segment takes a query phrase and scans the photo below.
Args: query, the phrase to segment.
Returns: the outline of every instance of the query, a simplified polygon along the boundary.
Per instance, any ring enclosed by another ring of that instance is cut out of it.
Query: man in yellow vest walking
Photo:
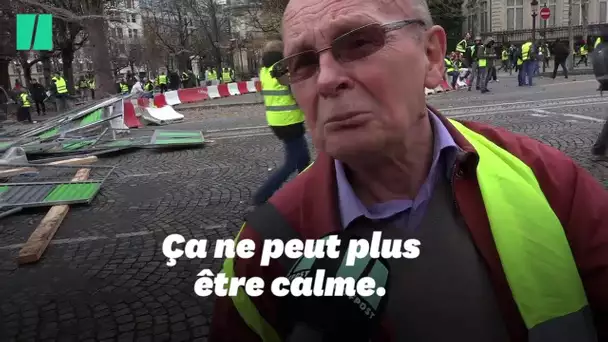
[[[22,87],[18,98],[20,107],[19,108],[17,118],[19,122],[27,121],[30,123],[34,123],[31,117],[30,108],[31,108],[32,100],[28,93],[26,88]]]
[[[56,72],[54,76],[51,78],[52,84],[53,93],[56,100],[57,110],[59,111],[68,110],[68,93],[67,84],[64,78],[60,74],[59,72]]]
[[[534,46],[530,38],[521,46],[521,59],[523,62],[521,68],[519,69],[519,73],[518,77],[520,86],[526,85],[531,86],[533,85],[533,77],[535,62],[535,55]]]
[[[275,136],[282,141],[285,151],[285,161],[268,179],[253,196],[253,205],[260,205],[266,202],[282,185],[288,179],[290,175],[297,171],[301,172],[310,164],[310,156],[305,136],[304,115],[298,106],[292,94],[289,86],[281,84],[281,81],[273,76],[281,72],[275,69],[275,64],[283,58],[281,41],[271,41],[266,44],[262,58],[262,67],[260,71],[260,79],[266,112],[267,121]]]
[[[157,78],[157,83],[162,95],[167,89],[168,79],[166,74],[164,73],[166,72],[161,72],[159,76]]]

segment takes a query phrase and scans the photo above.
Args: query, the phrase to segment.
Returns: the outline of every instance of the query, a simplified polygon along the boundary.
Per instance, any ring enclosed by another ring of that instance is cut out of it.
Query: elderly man
[[[443,77],[446,36],[443,28],[433,25],[424,0],[369,1],[365,0],[291,0],[283,16],[284,59],[281,63],[288,72],[290,86],[306,118],[318,155],[313,165],[276,193],[268,202],[250,215],[236,239],[252,239],[259,247],[265,239],[319,239],[331,233],[346,234],[369,240],[374,231],[381,231],[383,239],[420,239],[420,255],[415,259],[388,259],[390,270],[386,306],[373,335],[355,340],[376,341],[608,341],[608,194],[592,176],[560,152],[533,139],[480,123],[451,121],[426,104],[423,88],[435,88]],[[326,336],[352,336],[348,329],[332,331],[334,325],[340,327],[368,303],[360,301],[334,317],[322,330],[314,325],[308,339],[301,332],[302,325],[289,320],[291,307],[269,290],[272,279],[290,274],[289,259],[273,259],[268,266],[260,266],[260,247],[252,258],[227,258],[223,268],[228,277],[261,277],[267,283],[264,294],[249,297],[241,288],[237,296],[217,298],[209,341],[298,341],[353,341],[348,339],[322,339]],[[339,301],[333,298],[322,298],[316,310],[307,311],[311,322]],[[372,272],[367,268],[357,270],[358,274]]]

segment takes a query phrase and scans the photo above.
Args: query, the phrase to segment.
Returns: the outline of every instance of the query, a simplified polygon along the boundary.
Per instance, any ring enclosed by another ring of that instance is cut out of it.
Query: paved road
[[[203,268],[219,269],[221,261],[211,259],[180,261],[173,269],[166,266],[160,245],[167,234],[179,233],[185,236],[214,240],[234,236],[251,194],[282,158],[281,146],[264,126],[263,106],[259,105],[183,110],[188,120],[173,127],[204,130],[213,143],[202,149],[161,152],[146,150],[104,159],[102,163],[119,166],[90,207],[75,207],[69,213],[43,258],[38,264],[26,267],[16,267],[15,258],[20,246],[43,217],[45,211],[29,211],[0,220],[0,341],[148,341],[206,341],[213,300],[195,296],[193,290],[196,274]],[[600,128],[608,102],[595,93],[596,84],[583,76],[577,80],[539,80],[539,86],[524,88],[514,86],[515,79],[506,77],[491,86],[493,93],[482,95],[477,92],[455,92],[430,97],[430,102],[452,117],[486,122],[529,135],[566,152],[603,182],[608,181],[608,162],[593,162],[587,154]]]

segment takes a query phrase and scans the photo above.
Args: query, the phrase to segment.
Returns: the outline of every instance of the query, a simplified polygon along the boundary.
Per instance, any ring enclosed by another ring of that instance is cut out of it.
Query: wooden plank
[[[69,205],[58,205],[56,206],[52,206],[49,211],[38,226],[30,236],[28,240],[19,252],[17,260],[18,264],[25,264],[37,262],[40,259],[59,227],[69,210]],[[90,169],[79,169],[72,181],[72,182],[83,181],[89,178]]]
[[[97,161],[99,159],[95,156],[90,156],[83,158],[75,158],[64,160],[57,161],[49,163],[43,165],[86,165],[91,164]],[[22,168],[17,168],[5,170],[0,171],[0,177],[10,177],[18,175],[25,173],[38,171],[35,167],[20,167]]]

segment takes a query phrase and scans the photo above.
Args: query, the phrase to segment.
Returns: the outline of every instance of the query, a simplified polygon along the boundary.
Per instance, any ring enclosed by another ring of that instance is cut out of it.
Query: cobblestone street
[[[282,147],[265,126],[264,107],[255,103],[260,97],[243,95],[219,100],[223,106],[200,107],[184,106],[176,109],[186,116],[186,121],[169,127],[184,129],[201,129],[211,142],[202,149],[167,151],[143,150],[101,159],[100,165],[116,165],[117,169],[90,206],[72,207],[40,262],[30,266],[17,266],[16,257],[19,249],[49,209],[28,210],[0,220],[0,341],[206,341],[214,298],[198,298],[193,291],[197,273],[206,267],[218,272],[222,261],[210,258],[199,260],[180,259],[175,267],[168,267],[160,247],[167,234],[179,233],[186,237],[212,240],[233,237],[242,223],[242,218],[251,195],[283,157]],[[491,93],[459,91],[429,96],[429,102],[447,116],[463,120],[480,121],[530,136],[564,151],[602,182],[608,181],[608,161],[592,161],[589,151],[601,128],[608,106],[608,97],[600,98],[596,82],[588,76],[579,76],[574,79],[539,79],[534,87],[516,87],[516,78],[507,76],[490,85]]]

